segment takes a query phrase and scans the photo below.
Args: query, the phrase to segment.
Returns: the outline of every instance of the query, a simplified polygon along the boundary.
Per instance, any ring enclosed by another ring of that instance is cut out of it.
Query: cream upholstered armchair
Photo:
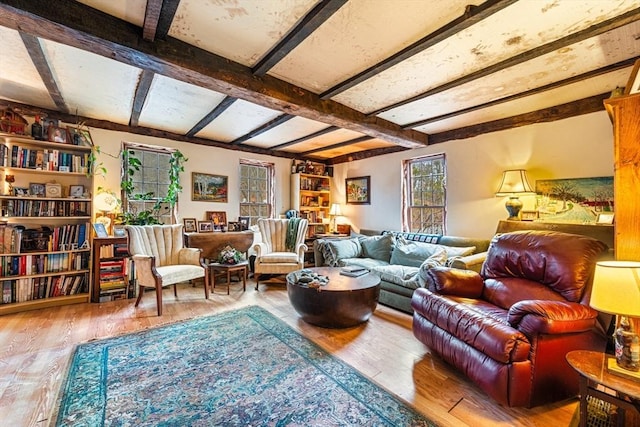
[[[292,218],[290,219],[259,219],[258,224],[262,241],[254,245],[256,256],[254,268],[254,276],[256,283],[256,290],[258,290],[260,274],[284,274],[304,268],[304,255],[307,248],[305,240],[308,224],[307,219]]]
[[[162,315],[162,288],[174,284],[174,296],[178,297],[176,284],[182,282],[203,277],[204,283],[205,298],[208,299],[209,285],[209,271],[201,256],[201,249],[184,247],[183,224],[178,225],[153,225],[139,226],[129,225],[125,226],[128,237],[128,250],[134,262],[138,292],[138,296],[134,306],[138,306],[144,292],[144,288],[155,288],[156,294],[158,315]]]

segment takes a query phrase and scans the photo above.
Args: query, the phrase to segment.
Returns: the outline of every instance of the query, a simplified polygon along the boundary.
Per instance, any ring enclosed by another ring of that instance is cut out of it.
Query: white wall
[[[552,179],[609,176],[613,176],[613,145],[612,124],[604,111],[558,121],[538,124],[487,134],[464,140],[451,141],[420,149],[341,164],[334,168],[334,190],[333,199],[342,203],[344,217],[339,222],[351,223],[354,228],[399,230],[401,226],[401,164],[403,160],[436,153],[445,153],[447,164],[447,213],[446,234],[473,237],[489,237],[494,233],[498,221],[508,216],[504,206],[507,197],[494,197],[503,169],[526,168],[532,187],[537,179]],[[345,205],[344,178],[371,175],[371,205]],[[523,209],[534,209],[535,197],[521,197],[524,204]]]
[[[291,159],[281,158],[199,145],[159,138],[150,137],[120,132],[91,128],[91,134],[95,144],[100,147],[101,153],[98,157],[98,162],[102,162],[107,171],[106,176],[95,176],[94,181],[94,195],[100,186],[120,195],[120,162],[119,153],[123,141],[148,144],[179,149],[188,159],[185,165],[185,171],[181,176],[183,191],[179,198],[179,210],[181,218],[195,218],[199,220],[204,220],[205,211],[226,211],[228,221],[237,221],[239,210],[239,162],[241,158],[246,158],[270,162],[275,164],[276,174],[276,214],[282,214],[289,209],[289,196]],[[192,172],[200,172],[228,176],[229,193],[227,203],[220,203],[197,201],[191,201]]]

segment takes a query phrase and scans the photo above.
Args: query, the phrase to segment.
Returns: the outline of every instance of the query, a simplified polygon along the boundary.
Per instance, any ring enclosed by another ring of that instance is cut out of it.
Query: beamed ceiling
[[[0,0],[0,105],[11,107],[26,115],[40,114],[70,123],[83,121],[90,127],[110,129],[241,151],[333,163],[417,148],[509,128],[604,110],[602,102],[616,86],[625,86],[635,60],[640,56],[640,1],[630,0],[329,0]]]

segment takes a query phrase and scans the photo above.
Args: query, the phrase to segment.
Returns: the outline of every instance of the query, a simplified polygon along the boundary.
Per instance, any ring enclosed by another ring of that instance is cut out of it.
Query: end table
[[[211,275],[212,293],[215,289],[216,283],[216,275],[220,276],[226,274],[227,284],[227,293],[229,296],[229,291],[231,283],[231,273],[241,274],[242,278],[243,286],[243,291],[246,291],[246,286],[247,272],[248,262],[244,261],[236,264],[231,264],[213,263],[209,264]]]

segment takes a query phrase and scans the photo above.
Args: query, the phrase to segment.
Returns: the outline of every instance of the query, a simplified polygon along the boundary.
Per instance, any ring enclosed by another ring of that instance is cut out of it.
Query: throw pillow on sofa
[[[419,251],[425,254],[423,260],[434,254],[442,249],[446,251],[447,258],[462,257],[473,254],[476,249],[476,246],[462,247],[448,246],[440,244],[436,244],[423,242],[417,242],[404,239],[402,236],[396,237],[396,246],[411,244],[415,247],[414,251]]]
[[[356,258],[362,256],[362,247],[358,239],[341,239],[339,240],[327,240],[321,245],[321,250],[327,265],[334,267],[339,266],[339,260],[347,258]]]
[[[394,242],[394,237],[390,234],[381,235],[365,237],[359,237],[362,248],[363,256],[369,258],[377,259],[382,261],[389,262],[391,257],[391,254]]]
[[[390,260],[390,264],[418,267],[422,265],[424,261],[434,257],[434,262],[436,262],[440,265],[444,265],[447,259],[447,254],[445,248],[439,245],[409,241],[401,238],[397,238],[396,243],[393,249]]]

